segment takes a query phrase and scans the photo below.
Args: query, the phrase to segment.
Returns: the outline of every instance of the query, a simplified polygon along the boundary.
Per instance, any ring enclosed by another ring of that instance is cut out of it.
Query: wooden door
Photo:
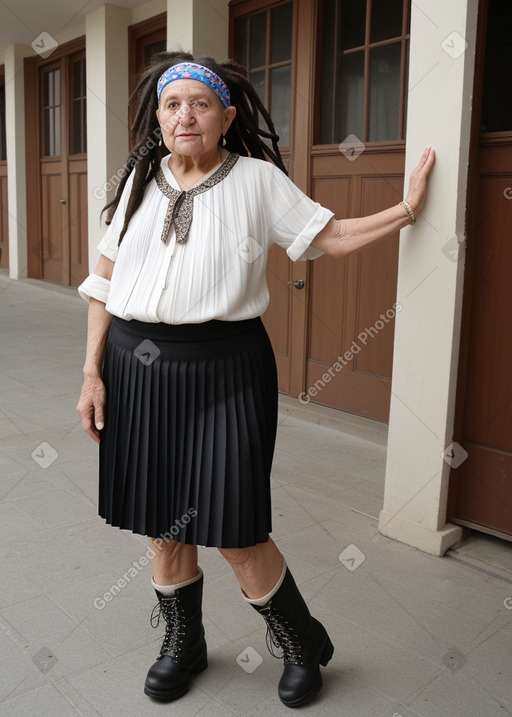
[[[87,222],[86,111],[86,75],[84,43],[83,38],[61,48],[46,61],[29,58],[26,62],[26,106],[37,106],[40,112],[27,113],[27,197],[37,197],[37,201],[29,202],[27,215],[29,255],[29,276],[77,287],[88,275]]]
[[[312,262],[309,276],[310,298],[308,342],[306,361],[306,386],[301,396],[302,401],[315,401],[387,423],[389,412],[395,315],[400,308],[396,303],[396,291],[398,256],[398,234],[374,247],[336,261],[329,257],[322,257]],[[397,203],[402,198],[404,163],[404,149],[399,147],[387,152],[381,147],[369,148],[354,162],[334,154],[316,155],[313,161],[313,198],[331,208],[338,218],[371,214]]]
[[[362,0],[357,3],[340,0],[297,0],[290,2],[235,1],[231,3],[231,47],[237,59],[249,67],[250,76],[274,117],[275,113],[271,71],[278,66],[272,52],[290,33],[288,80],[292,89],[289,98],[281,91],[277,114],[282,133],[290,145],[281,148],[288,161],[291,179],[303,190],[341,218],[376,212],[402,199],[408,51],[410,0],[395,0],[385,5],[377,0]],[[280,390],[306,401],[317,402],[387,422],[389,410],[399,235],[383,244],[341,261],[323,257],[312,262],[293,264],[277,247],[270,252],[267,273],[272,303],[263,317],[276,352]],[[288,6],[288,21],[275,32],[273,26]],[[288,124],[282,109],[287,101],[289,108]],[[354,347],[350,362],[343,358]],[[292,283],[302,280],[301,290]]]
[[[314,144],[311,151],[311,193],[313,198],[332,209],[338,218],[355,217],[374,213],[399,202],[403,196],[403,189],[410,3],[406,0],[384,3],[373,0],[354,2],[325,0],[319,4],[316,98],[318,110],[314,119]],[[357,254],[335,261],[326,256],[311,263],[309,280],[310,288],[309,322],[305,388],[301,399],[311,400],[381,421],[387,421],[389,413],[393,344],[398,258],[398,232],[395,237]]]
[[[459,377],[455,439],[466,453],[459,448],[453,453],[458,463],[451,468],[450,485],[449,520],[512,539],[512,280],[512,99],[503,90],[502,78],[512,73],[512,9],[509,3],[490,0],[481,6],[475,94],[475,113],[468,208],[468,253],[465,280],[463,328]]]
[[[0,66],[0,268],[9,269],[8,217],[7,175],[6,127],[5,120],[6,115],[5,102],[4,65]]]

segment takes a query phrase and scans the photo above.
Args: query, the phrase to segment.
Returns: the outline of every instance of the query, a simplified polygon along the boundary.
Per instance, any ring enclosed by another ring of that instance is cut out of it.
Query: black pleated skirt
[[[105,423],[100,442],[99,513],[110,524],[143,535],[172,538],[182,543],[221,547],[244,547],[267,541],[271,528],[270,476],[277,426],[277,381],[275,360],[269,339],[260,318],[234,322],[212,321],[200,324],[173,325],[127,321],[114,317],[108,336],[103,371],[107,393]]]

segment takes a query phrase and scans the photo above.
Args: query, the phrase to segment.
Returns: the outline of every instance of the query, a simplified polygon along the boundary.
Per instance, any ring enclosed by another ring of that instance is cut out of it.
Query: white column
[[[86,16],[87,115],[88,213],[89,270],[93,270],[99,256],[96,247],[105,231],[104,226],[100,228],[99,219],[102,208],[113,197],[118,181],[117,173],[126,161],[129,149],[128,110],[128,29],[131,19],[131,11],[110,5],[105,5]]]
[[[404,306],[396,321],[392,392],[384,505],[378,527],[383,534],[435,555],[441,555],[461,538],[461,528],[445,522],[450,467],[440,456],[452,440],[460,329],[464,263],[464,229],[478,0],[416,0],[412,5],[411,42],[407,130],[406,180],[425,146],[432,145],[438,155],[432,175],[428,200],[418,224],[401,232],[397,300]]]
[[[4,52],[5,73],[6,133],[8,180],[8,196],[9,266],[9,276],[13,279],[27,277],[27,207],[26,184],[25,127],[24,92],[24,76],[23,63],[24,57],[35,54],[30,46],[20,45],[12,45]]]
[[[228,56],[229,18],[229,9],[228,0],[189,0],[185,3],[180,0],[167,0],[167,46],[170,51],[181,49],[192,53],[197,56],[210,56],[220,61],[226,60]]]

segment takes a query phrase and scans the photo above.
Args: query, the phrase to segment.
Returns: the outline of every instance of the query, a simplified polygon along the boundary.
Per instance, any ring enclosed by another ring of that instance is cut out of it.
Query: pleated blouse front
[[[268,306],[269,296],[265,274],[268,251],[274,242],[283,247],[293,261],[315,258],[322,253],[309,246],[334,214],[308,197],[280,170],[269,162],[240,156],[231,169],[218,183],[193,198],[193,217],[186,241],[179,243],[172,225],[166,243],[161,238],[169,200],[153,180],[148,184],[142,204],[132,218],[120,247],[118,243],[133,177],[129,178],[113,220],[98,247],[100,252],[115,262],[106,309],[122,319],[174,324],[207,322],[212,319],[234,321],[259,317]],[[161,165],[165,181],[176,190],[182,191],[168,165],[168,154]],[[217,166],[202,181],[219,171]]]

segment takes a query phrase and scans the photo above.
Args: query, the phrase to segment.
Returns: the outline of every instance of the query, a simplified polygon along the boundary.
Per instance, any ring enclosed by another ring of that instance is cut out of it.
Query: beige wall
[[[126,160],[128,149],[128,27],[131,21],[131,11],[113,6],[103,6],[86,17],[87,113],[87,154],[89,269],[93,270],[99,257],[96,247],[106,229],[99,224],[102,207],[112,198],[112,192],[106,192],[106,184],[116,173]]]
[[[135,24],[149,19],[150,18],[160,14],[166,12],[167,8],[167,0],[153,0],[153,1],[137,7],[132,10],[131,23],[129,24]]]
[[[12,45],[3,54],[3,62],[5,66],[6,133],[8,180],[8,207],[9,217],[8,221],[9,241],[9,277],[14,279],[27,277],[27,229],[26,163],[25,146],[25,122],[24,73],[23,66],[25,57],[33,53],[32,48],[24,45]]]
[[[189,0],[185,3],[180,0],[167,0],[168,23],[167,28],[167,38],[168,48],[173,50],[180,49],[190,51],[194,54],[211,56],[221,61],[226,60],[228,56],[228,41],[229,9],[228,0]]]

